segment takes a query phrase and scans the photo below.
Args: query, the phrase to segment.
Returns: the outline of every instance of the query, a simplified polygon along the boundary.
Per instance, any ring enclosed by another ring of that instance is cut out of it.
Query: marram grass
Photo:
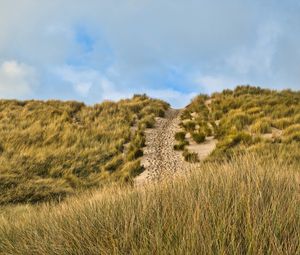
[[[40,206],[14,207],[3,210],[0,219],[0,254],[134,254],[291,254],[300,254],[300,190],[299,165],[293,165],[275,160],[263,161],[261,157],[250,154],[224,163],[207,163],[187,174],[139,188],[119,187],[111,187],[104,190],[68,199],[58,205],[45,204]]]
[[[181,125],[185,132],[189,132],[192,136],[196,133],[200,133],[203,138],[213,135],[218,141],[217,146],[213,153],[209,156],[208,160],[219,160],[223,158],[229,158],[235,153],[242,151],[256,151],[263,155],[265,151],[269,149],[271,143],[274,150],[285,150],[287,155],[292,156],[294,160],[300,162],[300,150],[293,147],[299,147],[300,135],[299,127],[300,121],[300,92],[288,90],[278,91],[249,86],[239,86],[232,90],[227,89],[219,93],[213,93],[210,98],[206,95],[200,95],[194,98],[181,114],[182,121]]]
[[[87,106],[82,103],[76,102],[48,101],[28,101],[0,100],[0,205],[20,203],[38,203],[48,201],[59,201],[72,194],[95,187],[100,187],[112,181],[127,182],[142,170],[138,160],[142,153],[144,130],[153,121],[155,116],[162,116],[169,105],[161,100],[151,99],[144,95],[136,95],[132,99],[122,100],[118,102],[105,102],[92,106]]]

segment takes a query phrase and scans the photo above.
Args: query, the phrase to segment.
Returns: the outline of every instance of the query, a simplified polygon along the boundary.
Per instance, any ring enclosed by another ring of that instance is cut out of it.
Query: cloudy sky
[[[117,99],[130,96],[134,93],[144,93],[167,100],[177,107],[183,106],[197,93],[208,93],[226,88],[232,88],[239,84],[249,84],[272,88],[287,88],[300,90],[300,1],[296,0],[178,0],[9,0],[0,0],[0,98],[35,99],[55,98],[64,100],[75,99],[91,104],[107,99]]]

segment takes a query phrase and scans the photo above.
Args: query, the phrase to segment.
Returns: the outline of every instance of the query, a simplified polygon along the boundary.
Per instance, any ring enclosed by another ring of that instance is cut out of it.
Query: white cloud
[[[159,89],[155,90],[146,90],[145,93],[151,97],[161,99],[163,99],[172,104],[173,107],[177,107],[180,108],[186,106],[190,101],[193,98],[198,94],[196,93],[186,93],[178,91],[171,89]]]
[[[209,94],[218,91],[222,90],[226,88],[231,88],[231,89],[237,86],[238,85],[242,85],[246,83],[242,80],[234,79],[229,77],[219,76],[209,76],[203,75],[205,76],[198,75],[198,77],[196,77],[194,81],[197,86],[198,86],[199,90]]]
[[[103,74],[95,69],[86,69],[78,68],[70,66],[62,66],[64,67],[57,68],[54,72],[64,81],[70,83],[73,88],[77,94],[81,97],[89,97],[95,99],[97,101],[107,99],[116,100],[127,96],[131,93],[123,93],[120,89],[115,86],[114,82],[110,80],[107,74]]]
[[[103,74],[96,70],[92,69],[80,69],[70,66],[64,66],[55,70],[55,73],[62,79],[70,84],[80,97],[87,97],[95,99],[91,101],[97,101],[109,99],[110,100],[117,100],[130,97],[136,93],[145,93],[150,96],[156,98],[163,99],[171,103],[175,107],[182,107],[186,105],[191,99],[197,95],[197,93],[188,93],[182,92],[172,89],[150,89],[146,87],[131,86],[122,88],[118,86],[113,82],[112,78],[115,77],[115,72],[112,73],[110,68]]]
[[[14,60],[3,62],[0,66],[0,98],[22,98],[30,95],[33,91],[36,85],[37,81],[36,73],[33,67],[22,63],[18,63],[18,62]]]
[[[95,83],[99,80],[100,76],[98,72],[94,70],[75,70],[77,69],[70,67],[72,66],[62,66],[64,67],[56,68],[55,72],[62,80],[71,84],[79,96],[84,97],[88,96],[91,89],[94,84]]]
[[[281,35],[281,30],[280,25],[274,22],[270,22],[263,25],[259,28],[255,37],[257,42],[253,45],[250,45],[237,48],[232,56],[230,56],[227,62],[231,66],[237,71],[242,74],[248,74],[249,72],[262,73],[265,75],[272,75],[272,65],[275,52],[277,47],[276,46],[277,38]]]
[[[76,92],[83,96],[87,96],[88,95],[90,90],[92,86],[92,83],[88,82],[79,82],[81,83],[76,83],[75,82],[74,87],[76,91]]]

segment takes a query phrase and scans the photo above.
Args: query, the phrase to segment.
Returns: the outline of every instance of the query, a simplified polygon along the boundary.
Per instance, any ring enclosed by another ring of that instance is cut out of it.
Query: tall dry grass
[[[19,203],[37,203],[54,200],[59,201],[69,195],[94,187],[100,187],[112,181],[126,182],[142,170],[138,159],[142,154],[144,131],[147,123],[155,121],[154,116],[162,116],[169,105],[161,100],[152,99],[144,95],[136,95],[131,99],[121,100],[117,102],[111,102],[107,101],[93,106],[87,106],[82,103],[76,102],[48,101],[28,101],[0,100],[0,205]]]
[[[50,205],[10,208],[2,212],[0,219],[0,254],[164,254],[300,254],[300,204],[299,165],[288,164],[274,159],[267,162],[260,157],[250,154],[222,164],[214,163],[203,164],[200,169],[194,169],[188,174],[140,188],[115,187],[76,198],[72,198],[56,206]]]
[[[288,90],[279,91],[250,86],[238,86],[233,90],[225,90],[220,93],[215,93],[210,97],[204,95],[200,95],[193,99],[182,113],[182,127],[185,132],[189,132],[194,140],[197,142],[197,134],[203,134],[207,137],[213,135],[219,140],[216,148],[209,158],[209,160],[219,160],[222,158],[229,158],[234,154],[241,151],[251,151],[255,150],[262,154],[269,149],[271,143],[274,150],[285,150],[287,155],[292,154],[294,158],[300,162],[300,150],[293,150],[293,147],[299,146],[300,136],[300,132],[298,127],[300,118],[300,92]]]

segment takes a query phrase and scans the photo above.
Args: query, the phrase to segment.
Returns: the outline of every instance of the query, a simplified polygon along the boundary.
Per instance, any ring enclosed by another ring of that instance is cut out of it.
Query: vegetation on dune
[[[252,126],[251,124],[250,130],[252,133],[263,134],[271,133],[272,132],[272,128],[270,119],[266,118],[262,118],[257,120],[256,120],[254,124]]]
[[[253,154],[249,154],[223,163],[206,163],[201,166],[201,171],[195,169],[190,174],[141,188],[112,187],[76,198],[71,198],[58,205],[46,204],[37,208],[32,206],[2,209],[0,219],[0,254],[92,254],[258,254],[300,254],[299,242],[300,234],[299,165],[288,164],[284,161],[273,159],[268,161]]]
[[[183,126],[187,132],[193,132],[195,130],[196,124],[194,121],[188,121],[184,123],[183,122]]]
[[[197,143],[200,143],[204,142],[206,137],[204,132],[199,131],[197,132],[193,132],[192,135],[193,140]]]
[[[199,162],[198,154],[193,152],[190,152],[186,149],[184,149],[183,152],[183,154],[182,154],[185,160],[190,163],[195,163]]]
[[[187,141],[180,141],[180,142],[174,145],[174,149],[180,151],[182,150],[183,151],[186,145],[189,145],[189,142]]]
[[[162,116],[168,105],[162,101],[151,99],[144,95],[137,95],[129,100],[122,100],[116,103],[107,101],[93,106],[86,106],[82,103],[74,102],[46,101],[20,101],[4,100],[0,101],[0,204],[36,202],[55,200],[60,200],[67,195],[86,188],[97,187],[112,181],[129,181],[135,174],[141,170],[137,159],[143,155],[142,148],[145,144],[144,129],[153,126],[155,121],[154,116]]]
[[[275,152],[284,149],[292,154],[294,159],[298,160],[300,156],[300,150],[292,150],[296,143],[299,147],[300,136],[300,132],[297,126],[300,122],[300,92],[296,92],[289,90],[277,91],[249,86],[239,86],[233,90],[225,90],[220,93],[215,93],[210,97],[204,95],[200,95],[191,102],[183,112],[181,116],[182,122],[182,127],[185,132],[190,132],[194,139],[194,133],[200,132],[208,136],[214,135],[219,141],[216,148],[211,155],[208,160],[219,160],[229,158],[234,154],[247,151],[255,151],[261,153],[265,151],[269,151],[270,145]],[[195,130],[194,130],[184,123],[194,123]]]
[[[180,141],[184,141],[185,139],[186,133],[181,131],[182,132],[179,132],[175,133],[175,140]]]
[[[182,111],[181,126],[183,130],[175,134],[176,143],[173,149],[181,151],[186,161],[200,164],[192,165],[188,173],[140,187],[125,185],[144,170],[140,162],[145,144],[145,129],[154,126],[156,116],[163,116],[169,105],[159,100],[154,100],[142,95],[135,96],[131,99],[104,103],[90,107],[80,103],[52,101],[45,102],[35,101],[0,101],[0,254],[192,254],[300,254],[300,184],[300,92],[284,91],[279,92],[248,86],[241,86],[233,90],[226,90],[211,96],[199,95]],[[216,148],[205,162],[199,162],[198,155],[187,151],[188,137],[201,144],[209,136],[215,136],[218,140]],[[55,203],[70,194],[75,194],[60,202]],[[43,201],[50,201],[45,203],[31,204]]]

